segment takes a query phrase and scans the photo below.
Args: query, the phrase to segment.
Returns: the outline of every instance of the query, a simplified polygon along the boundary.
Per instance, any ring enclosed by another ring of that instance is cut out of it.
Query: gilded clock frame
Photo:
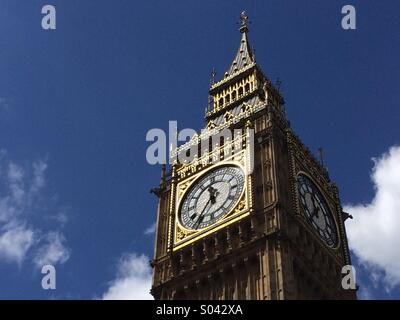
[[[252,203],[251,191],[252,189],[252,180],[251,171],[249,174],[249,164],[247,160],[248,152],[252,152],[247,147],[225,159],[217,162],[205,168],[202,168],[192,175],[179,181],[176,185],[176,189],[174,211],[173,249],[173,252],[186,246],[239,220],[247,216],[251,213]],[[244,172],[244,187],[235,205],[231,211],[227,213],[219,220],[215,223],[209,226],[199,230],[193,230],[185,228],[181,223],[179,217],[180,211],[185,195],[198,180],[209,172],[219,167],[222,167],[230,165],[239,167]]]

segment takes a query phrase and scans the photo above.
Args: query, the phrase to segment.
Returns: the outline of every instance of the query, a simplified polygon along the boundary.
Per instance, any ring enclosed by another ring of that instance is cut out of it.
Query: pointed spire
[[[240,26],[239,30],[241,34],[241,42],[237,53],[235,58],[232,63],[229,69],[225,74],[225,76],[229,76],[250,64],[255,62],[255,57],[251,48],[249,44],[247,33],[249,32],[248,24],[249,24],[248,16],[246,14],[244,10],[240,15]]]
[[[248,26],[249,22],[248,20],[248,16],[247,16],[245,11],[242,11],[240,15],[240,26],[239,30],[241,33],[245,33],[248,32]]]

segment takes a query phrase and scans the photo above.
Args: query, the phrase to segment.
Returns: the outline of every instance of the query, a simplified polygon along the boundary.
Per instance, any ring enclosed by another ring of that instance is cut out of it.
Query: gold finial
[[[242,11],[240,15],[240,26],[239,31],[242,33],[248,32],[248,26],[249,22],[248,17],[245,11]]]

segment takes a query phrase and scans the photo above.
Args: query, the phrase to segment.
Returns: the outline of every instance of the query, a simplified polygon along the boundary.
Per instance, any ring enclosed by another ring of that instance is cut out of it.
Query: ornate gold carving
[[[176,237],[177,241],[181,241],[188,236],[189,232],[185,231],[182,229],[177,225],[176,226]]]
[[[180,193],[183,193],[187,188],[191,182],[191,180],[188,180],[179,185],[179,189]]]
[[[248,113],[246,112],[252,112],[252,105],[251,105],[247,103],[243,103],[241,110],[242,108],[242,112]]]
[[[234,213],[238,213],[242,211],[246,206],[245,198],[244,200],[243,197],[241,201],[239,201],[239,202],[234,210]]]
[[[191,177],[184,180],[177,184],[178,195],[176,196],[175,215],[175,224],[174,251],[196,241],[205,236],[237,221],[247,216],[250,212],[248,209],[251,202],[251,195],[249,194],[251,187],[250,176],[246,176],[245,187],[242,195],[239,201],[236,205],[234,209],[218,222],[214,225],[202,230],[188,230],[181,226],[179,220],[179,211],[180,203],[184,194],[195,180],[210,170],[214,170],[215,166],[210,166],[204,170],[199,170]],[[241,166],[243,170],[246,165],[244,157],[243,157],[245,150],[241,150],[238,154],[240,157],[240,161],[237,161],[236,157],[231,157],[231,159],[222,161],[217,163],[217,166],[233,164]],[[181,184],[185,191],[180,192]]]
[[[224,115],[225,122],[228,122],[234,118],[234,116],[231,112],[227,111]]]
[[[176,169],[178,179],[182,180],[191,176],[192,176],[203,169],[208,165],[220,163],[222,160],[226,160],[233,159],[238,162],[242,164],[244,160],[243,153],[246,147],[246,142],[248,138],[246,133],[236,135],[232,140],[226,142],[223,146],[219,146],[208,152],[204,152],[199,158],[195,157],[190,163],[183,163],[180,167]]]
[[[209,138],[217,133],[222,130],[229,127],[230,125],[238,122],[247,117],[251,114],[256,112],[266,107],[266,102],[260,102],[254,105],[247,104],[244,111],[243,108],[240,113],[233,117],[228,121],[226,121],[218,125],[216,125],[214,121],[210,120],[207,125],[205,130],[203,130],[200,134],[193,137],[189,141],[182,145],[171,151],[171,159],[176,159],[177,155],[181,152],[185,152],[187,150],[192,146],[199,143],[199,141]]]
[[[186,181],[186,182],[182,184],[179,186],[179,190],[182,192],[185,191],[189,184],[189,181]]]
[[[206,129],[210,130],[215,128],[216,127],[216,123],[215,125],[214,121],[210,120],[207,125],[206,128]]]
[[[180,242],[184,240],[191,235],[196,233],[196,231],[190,231],[180,227],[179,224],[176,223],[175,238],[175,244]]]
[[[247,66],[237,71],[231,75],[227,77],[226,77],[219,81],[214,83],[211,87],[211,89],[213,89],[217,87],[222,85],[224,83],[237,76],[238,74],[243,73],[247,70],[251,68],[257,64],[254,61]]]
[[[247,120],[245,124],[245,128],[251,128],[253,125],[251,121],[249,120]]]

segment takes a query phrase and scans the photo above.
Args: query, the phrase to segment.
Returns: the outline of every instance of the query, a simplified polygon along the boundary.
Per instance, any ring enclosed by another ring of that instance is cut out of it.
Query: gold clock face
[[[186,229],[197,230],[211,226],[231,211],[238,202],[244,188],[245,182],[244,172],[237,166],[229,165],[216,168],[208,172],[193,185],[186,193],[183,198],[179,216],[180,222]]]
[[[338,238],[337,231],[333,216],[325,199],[315,184],[307,176],[300,174],[298,177],[298,187],[300,199],[300,203],[305,213],[308,222],[320,237],[328,246],[333,247],[337,246]]]

